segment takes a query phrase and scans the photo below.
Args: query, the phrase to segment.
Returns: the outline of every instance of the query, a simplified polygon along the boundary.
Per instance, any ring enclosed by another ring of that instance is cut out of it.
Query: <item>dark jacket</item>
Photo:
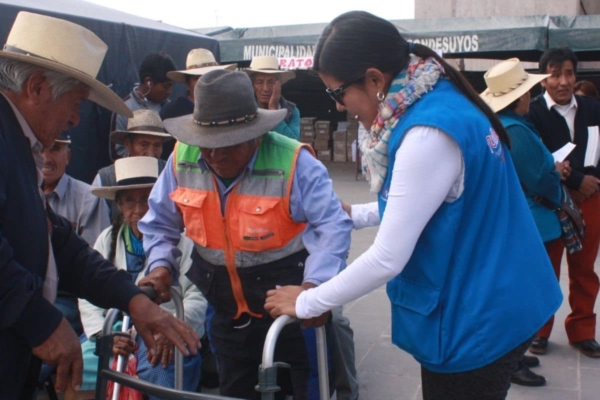
[[[600,125],[600,102],[583,96],[575,95],[577,106],[575,121],[574,149],[567,158],[570,162],[572,170],[571,175],[565,182],[567,186],[573,189],[578,189],[585,174],[592,175],[600,178],[600,168],[596,167],[583,168],[588,138],[587,127]],[[540,94],[531,103],[529,112],[525,118],[532,122],[540,134],[542,140],[550,152],[554,152],[562,147],[571,140],[570,132],[565,119],[555,109],[549,110],[545,98]]]
[[[48,229],[51,224],[51,242],[56,262],[59,281],[58,290],[86,299],[103,308],[118,308],[126,310],[132,297],[140,292],[126,272],[118,270],[75,233],[67,220],[53,213],[51,209],[44,210],[37,185],[37,173],[29,141],[25,136],[8,102],[0,94],[0,355],[0,393],[7,399],[16,398],[22,389],[30,365],[37,365],[37,361],[31,354],[31,349],[43,343],[57,327],[62,318],[62,313],[42,296],[43,281],[46,274],[48,253]]]

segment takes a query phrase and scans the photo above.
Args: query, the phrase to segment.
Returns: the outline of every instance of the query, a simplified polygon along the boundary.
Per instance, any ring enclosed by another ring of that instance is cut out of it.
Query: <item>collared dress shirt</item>
[[[45,196],[48,203],[56,213],[66,218],[70,221],[78,235],[80,235],[90,246],[94,246],[97,239],[103,230],[107,228],[110,224],[109,216],[110,212],[107,203],[91,193],[91,186],[83,182],[73,178],[65,173],[60,179],[53,192],[46,194]]]
[[[302,149],[299,154],[292,186],[290,204],[292,219],[297,222],[306,222],[307,226],[302,235],[303,243],[309,254],[305,264],[304,281],[319,285],[333,277],[346,266],[346,258],[350,244],[350,234],[353,226],[352,221],[341,207],[341,203],[335,194],[325,166],[317,160],[306,150]],[[160,266],[166,266],[177,272],[176,258],[180,256],[180,251],[176,248],[181,232],[185,228],[182,217],[177,207],[168,195],[178,187],[172,168],[167,167],[160,176],[151,193],[149,200],[150,209],[138,225],[144,236],[144,247],[148,257],[149,271]],[[257,153],[256,151],[247,166],[237,178],[227,187],[217,178],[220,199],[223,208],[229,194],[237,182],[252,171]],[[198,162],[202,169],[210,170],[200,155]],[[167,164],[172,166],[172,154]]]
[[[556,110],[565,120],[569,129],[571,138],[571,142],[574,142],[575,126],[575,118],[577,110],[577,101],[573,95],[569,104],[564,105],[560,105],[554,101],[550,95],[546,91],[543,96],[550,111],[554,107]]]

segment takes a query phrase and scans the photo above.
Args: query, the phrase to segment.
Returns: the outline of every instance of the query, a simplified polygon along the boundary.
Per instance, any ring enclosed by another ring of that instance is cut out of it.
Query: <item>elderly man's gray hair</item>
[[[80,81],[70,76],[31,64],[23,62],[0,57],[0,91],[9,91],[20,94],[26,81],[35,71],[39,70],[44,71],[44,74],[49,83],[52,90],[52,95],[54,102],[64,94],[74,89],[80,82]]]

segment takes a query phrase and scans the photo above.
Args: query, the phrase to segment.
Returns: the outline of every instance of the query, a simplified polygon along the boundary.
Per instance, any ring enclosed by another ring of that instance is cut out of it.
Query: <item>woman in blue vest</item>
[[[520,185],[508,150],[509,138],[498,118],[460,74],[428,47],[406,42],[392,23],[367,13],[355,11],[340,15],[325,28],[316,46],[314,65],[339,111],[354,113],[370,132],[360,147],[364,154],[363,164],[373,192],[378,194],[378,205],[352,206],[350,211],[356,227],[380,222],[379,232],[372,246],[336,277],[316,288],[307,290],[289,286],[270,291],[265,307],[274,316],[286,314],[304,319],[317,316],[330,309],[369,293],[385,283],[392,308],[392,342],[412,355],[422,366],[423,399],[504,399],[510,386],[510,378],[537,331],[560,306],[562,295]]]
[[[518,58],[512,58],[494,65],[484,76],[487,88],[480,96],[499,117],[509,136],[511,143],[510,154],[530,209],[542,240],[546,246],[557,240],[561,240],[561,228],[557,215],[552,209],[536,200],[542,197],[550,205],[555,208],[560,206],[562,197],[561,180],[569,177],[571,168],[568,161],[555,163],[553,156],[543,143],[534,127],[522,117],[528,112],[531,97],[529,89],[550,75],[544,74],[532,74],[525,72]],[[545,384],[545,378],[530,371],[528,367],[539,363],[536,357],[526,356],[510,379],[513,383],[529,386],[541,386]]]

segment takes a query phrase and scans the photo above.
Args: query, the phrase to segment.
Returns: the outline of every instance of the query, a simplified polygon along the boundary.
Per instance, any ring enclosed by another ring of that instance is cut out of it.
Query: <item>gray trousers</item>
[[[350,322],[342,313],[343,307],[339,307],[332,310],[332,329],[335,345],[333,350],[335,374],[335,387],[337,400],[357,400],[359,393],[359,386],[355,363],[355,352],[353,336],[353,332],[350,326]]]

